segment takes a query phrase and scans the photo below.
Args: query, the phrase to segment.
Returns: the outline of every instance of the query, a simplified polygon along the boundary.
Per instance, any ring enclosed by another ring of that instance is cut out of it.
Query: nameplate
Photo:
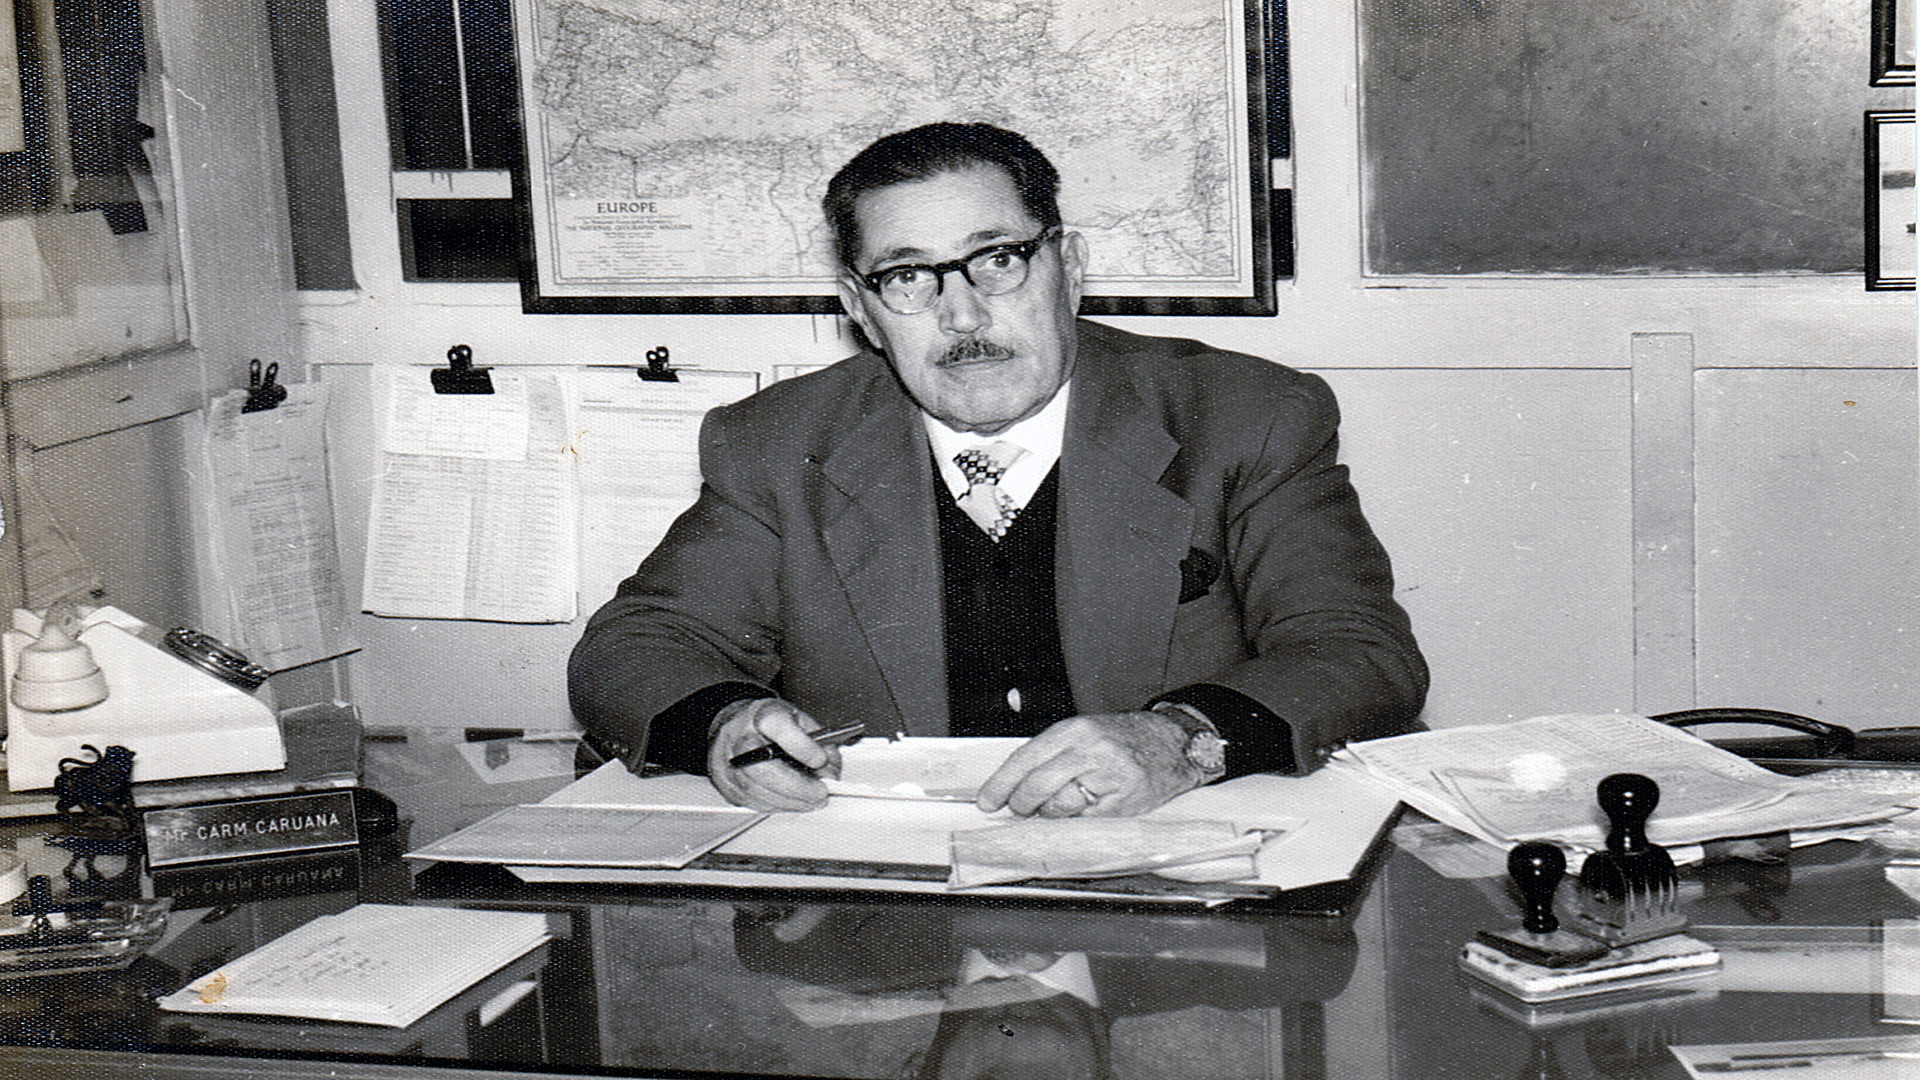
[[[150,868],[175,864],[348,846],[359,842],[351,789],[150,809],[142,814]]]
[[[176,909],[188,909],[287,897],[309,896],[322,893],[357,893],[361,879],[360,852],[349,848],[336,848],[323,851],[188,864],[157,869],[152,875],[154,895],[172,897]]]

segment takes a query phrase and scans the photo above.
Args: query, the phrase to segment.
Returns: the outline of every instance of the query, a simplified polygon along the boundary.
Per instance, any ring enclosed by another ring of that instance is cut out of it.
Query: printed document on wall
[[[362,609],[380,615],[527,623],[567,622],[576,615],[577,555],[574,541],[578,510],[568,399],[559,375],[492,371],[494,395],[436,394],[424,369],[400,368],[376,372],[380,441],[368,535]]]
[[[636,377],[632,369],[587,369],[579,372],[580,420],[576,443],[582,502],[580,544],[581,592],[590,607],[604,602],[660,540],[676,517],[693,503],[701,487],[697,439],[704,414],[714,406],[738,400],[757,390],[758,378],[752,372],[680,371],[678,382],[647,382]]]
[[[357,649],[350,632],[328,476],[325,434],[326,389],[317,383],[287,385],[288,397],[272,410],[243,413],[248,391],[236,390],[217,397],[205,410],[199,450],[204,469],[200,500],[212,523],[205,531],[212,549],[213,591],[205,607],[212,617],[225,620],[213,628],[216,634],[239,645],[255,661],[276,672]]]

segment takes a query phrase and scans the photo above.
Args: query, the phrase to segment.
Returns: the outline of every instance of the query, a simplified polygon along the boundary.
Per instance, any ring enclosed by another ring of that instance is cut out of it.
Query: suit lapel
[[[906,398],[889,382],[874,394],[873,407],[823,466],[825,477],[847,497],[844,503],[824,509],[823,537],[864,637],[909,733],[945,735],[947,711],[939,548],[929,453],[918,417]]]
[[[1191,504],[1158,483],[1179,447],[1125,378],[1123,366],[1115,358],[1094,351],[1083,336],[1083,353],[1077,365],[1062,455],[1056,585],[1063,649],[1077,708],[1084,712],[1136,708],[1162,688],[1180,585],[1179,561],[1187,553],[1194,520]]]
[[[1123,365],[1083,337],[1062,452],[1057,531],[1056,590],[1063,650],[1077,705],[1083,712],[1135,708],[1162,688],[1181,581],[1179,563],[1188,551],[1193,525],[1193,507],[1158,481],[1180,448],[1126,380]],[[930,457],[916,409],[890,380],[880,383],[860,424],[822,467],[846,501],[823,509],[823,537],[863,635],[908,729],[915,734],[945,734],[947,726],[941,568]]]

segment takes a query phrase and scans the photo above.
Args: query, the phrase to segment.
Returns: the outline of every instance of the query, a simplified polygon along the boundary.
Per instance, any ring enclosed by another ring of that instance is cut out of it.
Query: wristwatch
[[[1151,706],[1152,711],[1164,716],[1182,729],[1187,735],[1184,751],[1185,760],[1203,775],[1203,783],[1217,779],[1226,772],[1226,742],[1212,722],[1196,709],[1174,702],[1160,702]]]

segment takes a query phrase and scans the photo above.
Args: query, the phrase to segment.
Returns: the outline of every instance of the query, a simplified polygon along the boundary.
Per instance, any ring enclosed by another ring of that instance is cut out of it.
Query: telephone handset
[[[175,628],[166,634],[163,641],[169,650],[187,662],[249,692],[258,688],[271,675],[268,670],[252,661],[242,653],[209,634],[188,628]]]
[[[1920,726],[1902,726],[1855,731],[1846,727],[1793,713],[1754,708],[1698,708],[1652,715],[1651,719],[1682,728],[1728,723],[1784,728],[1787,733],[1775,736],[1746,736],[1711,739],[1714,744],[1780,773],[1800,774],[1834,768],[1920,768]]]

